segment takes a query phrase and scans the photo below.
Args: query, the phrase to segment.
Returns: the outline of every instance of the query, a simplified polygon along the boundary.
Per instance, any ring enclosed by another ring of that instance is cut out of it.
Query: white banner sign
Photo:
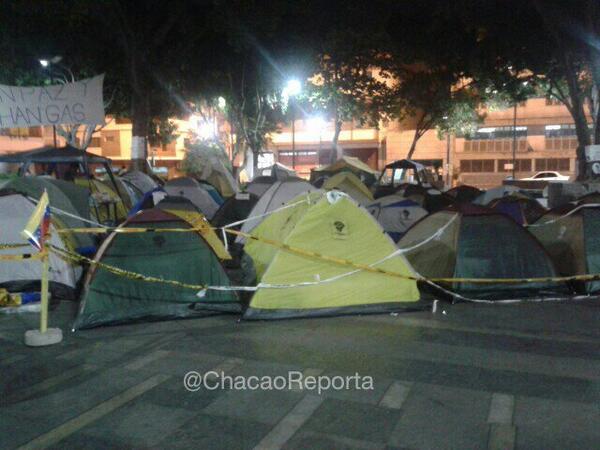
[[[46,125],[73,124],[104,124],[103,85],[104,74],[94,77],[73,83],[36,87],[12,86],[0,85],[0,128],[31,127]]]

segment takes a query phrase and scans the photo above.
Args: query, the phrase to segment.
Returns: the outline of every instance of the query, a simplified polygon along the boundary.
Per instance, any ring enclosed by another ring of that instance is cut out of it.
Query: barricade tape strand
[[[80,262],[86,262],[91,265],[95,265],[116,275],[139,281],[166,284],[179,287],[201,291],[206,290],[229,291],[248,291],[253,292],[261,288],[272,289],[282,289],[306,286],[334,281],[345,276],[360,272],[360,269],[316,282],[307,282],[288,285],[278,285],[264,284],[260,283],[256,286],[222,286],[200,285],[185,283],[173,280],[166,280],[162,278],[148,276],[109,265],[71,252],[51,245],[51,251],[64,259]],[[434,281],[437,279],[428,279],[419,275],[416,277],[407,277],[400,274],[395,274],[404,278],[410,278],[422,281],[432,286],[453,297],[467,302],[493,304],[535,302],[551,301],[578,300],[589,298],[589,296],[583,296],[545,297],[530,299],[508,299],[490,300],[469,298],[441,286]],[[577,278],[587,278],[600,279],[600,274],[589,275],[570,277],[557,277],[558,279]],[[485,281],[481,279],[472,279],[474,280]],[[448,280],[457,280],[455,279],[445,279]]]

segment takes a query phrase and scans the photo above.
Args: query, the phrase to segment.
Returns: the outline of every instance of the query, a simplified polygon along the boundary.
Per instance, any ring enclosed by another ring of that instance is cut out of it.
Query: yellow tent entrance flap
[[[346,193],[358,202],[363,203],[372,202],[374,199],[372,193],[362,181],[355,175],[349,172],[340,172],[325,181],[322,188],[327,190],[338,189]]]
[[[327,261],[310,258],[277,249],[257,241],[249,241],[245,249],[255,262],[262,284],[292,284],[319,281],[323,282],[305,286],[292,287],[284,291],[259,288],[253,297],[246,313],[245,318],[278,318],[390,311],[419,300],[419,294],[415,280],[396,278],[365,271],[352,271],[348,275],[348,268],[334,265]],[[356,262],[409,276],[415,276],[402,254],[385,259],[397,249],[370,214],[345,195],[331,196],[315,194],[319,197],[315,202],[300,204],[294,208],[285,209],[272,215],[259,226],[253,234],[275,240],[279,240],[290,246]]]
[[[191,211],[172,209],[167,209],[165,211],[180,218],[189,224],[194,230],[195,228],[213,250],[219,259],[226,260],[232,259],[229,253],[222,242],[218,237],[209,223],[204,216],[198,213]]]

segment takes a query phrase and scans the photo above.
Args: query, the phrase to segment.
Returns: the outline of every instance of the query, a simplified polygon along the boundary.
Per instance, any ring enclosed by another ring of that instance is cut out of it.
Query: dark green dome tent
[[[123,227],[164,228],[197,228],[204,222],[207,229],[200,232],[176,232],[112,233],[104,242],[95,257],[96,261],[135,273],[196,285],[229,286],[230,282],[217,256],[214,245],[222,245],[201,214],[187,211],[170,211],[155,208],[142,211],[128,220]],[[92,266],[86,277],[80,310],[73,327],[77,329],[142,320],[154,320],[203,316],[219,312],[239,312],[241,307],[234,291],[205,290],[199,295],[199,290],[133,279],[114,274],[98,266]]]
[[[417,272],[428,278],[524,278],[555,277],[557,273],[548,255],[538,241],[522,227],[509,217],[489,209],[465,204],[453,206],[425,217],[410,228],[398,243],[400,249],[411,249],[404,254],[409,262]],[[467,283],[442,284],[442,286],[467,297],[495,300],[510,298],[535,297],[549,295],[565,294],[569,291],[564,283],[550,282],[507,284],[503,283],[491,284]]]

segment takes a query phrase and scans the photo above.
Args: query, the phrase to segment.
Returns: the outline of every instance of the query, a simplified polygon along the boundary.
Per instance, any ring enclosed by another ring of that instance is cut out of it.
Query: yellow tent
[[[252,233],[259,238],[275,240],[289,247],[334,258],[344,259],[360,265],[370,265],[397,275],[378,273],[337,264],[307,255],[302,255],[255,240],[249,240],[244,248],[252,258],[260,278],[259,288],[254,295],[244,318],[253,319],[301,317],[362,313],[388,312],[418,301],[419,294],[415,281],[403,277],[415,275],[403,255],[393,255],[397,249],[391,239],[386,235],[373,217],[345,194],[330,192],[326,194],[311,194],[305,203],[295,198],[296,206],[278,211],[267,218]]]
[[[111,187],[99,180],[93,179],[77,178],[75,181],[76,184],[90,189],[92,198],[90,202],[90,212],[94,219],[101,223],[112,221],[119,223],[127,218],[127,209],[119,195]]]
[[[337,189],[347,194],[360,204],[364,205],[373,201],[374,199],[372,194],[365,184],[361,182],[357,176],[350,172],[340,172],[325,181],[322,187],[326,190],[330,190]]]
[[[337,172],[341,171],[345,169],[350,169],[354,171],[361,171],[373,174],[373,175],[378,176],[381,174],[378,171],[373,169],[357,157],[343,156],[339,160],[329,165],[325,166],[321,166],[313,170],[316,172]]]

